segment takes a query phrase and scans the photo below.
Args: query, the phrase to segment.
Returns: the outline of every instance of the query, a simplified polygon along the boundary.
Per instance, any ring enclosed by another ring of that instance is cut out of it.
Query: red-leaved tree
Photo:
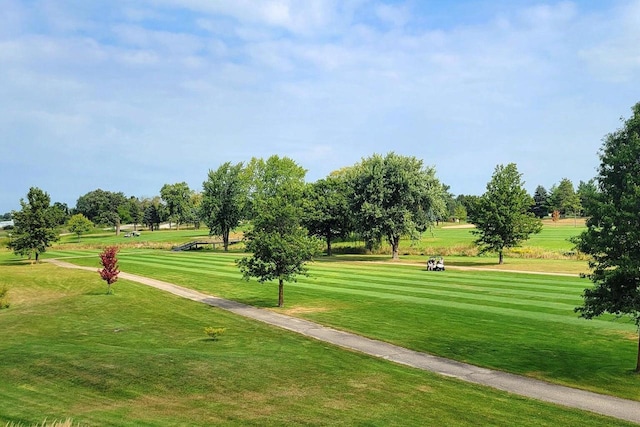
[[[105,248],[103,252],[99,255],[101,260],[102,269],[98,270],[102,279],[106,281],[108,286],[107,294],[111,294],[111,285],[117,281],[118,276],[119,272],[118,268],[116,255],[118,251],[118,247],[113,246]]]

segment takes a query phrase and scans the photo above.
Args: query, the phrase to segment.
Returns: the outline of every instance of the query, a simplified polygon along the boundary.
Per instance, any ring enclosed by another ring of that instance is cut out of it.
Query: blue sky
[[[422,159],[455,194],[482,194],[497,164],[516,163],[530,193],[540,184],[548,188],[566,177],[576,183],[595,177],[602,137],[616,130],[640,97],[640,1],[548,1],[466,0],[459,1],[279,0],[152,0],[120,1],[0,0],[0,213],[17,208],[31,186],[41,187],[55,200],[73,207],[78,197],[98,188],[143,197],[157,195],[163,184],[186,181],[192,189],[200,190],[209,170],[225,162],[239,162],[275,154],[290,157],[306,169],[309,182],[376,153],[394,152]]]

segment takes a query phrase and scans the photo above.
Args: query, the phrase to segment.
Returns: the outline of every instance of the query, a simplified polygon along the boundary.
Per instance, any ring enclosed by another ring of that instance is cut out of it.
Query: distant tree
[[[284,281],[296,281],[296,276],[300,274],[307,275],[306,263],[311,260],[318,250],[318,241],[308,235],[307,230],[300,225],[302,213],[302,199],[305,171],[292,160],[285,157],[272,156],[266,161],[254,158],[248,165],[248,170],[253,178],[251,182],[253,228],[245,234],[246,250],[252,254],[236,261],[246,281],[255,276],[261,284],[272,280],[278,280],[278,307],[284,306]]]
[[[134,231],[137,230],[137,225],[143,223],[144,217],[144,211],[142,203],[137,197],[131,196],[128,200],[126,206],[128,217],[130,218],[130,222],[134,225]]]
[[[68,220],[67,224],[69,231],[77,235],[79,241],[80,241],[81,235],[90,231],[93,227],[93,223],[82,214],[75,214]]]
[[[605,137],[600,153],[600,164],[597,177],[598,191],[592,194],[589,203],[589,217],[586,222],[587,228],[576,241],[578,249],[592,257],[589,266],[591,270],[589,277],[594,284],[593,288],[585,289],[583,305],[575,309],[583,317],[589,319],[608,313],[620,316],[627,315],[640,327],[640,217],[638,213],[640,204],[640,109],[639,102],[633,108],[633,116],[624,122],[623,127]],[[640,337],[639,335],[636,365],[635,371],[640,373]]]
[[[55,230],[55,221],[51,211],[50,202],[50,197],[47,193],[36,187],[31,187],[27,195],[27,201],[19,200],[22,208],[20,211],[13,211],[12,214],[15,226],[12,238],[8,244],[8,248],[13,250],[16,255],[27,256],[35,255],[36,262],[39,262],[39,255],[44,252],[52,243],[58,239],[58,235]]]
[[[546,189],[542,185],[538,185],[536,189],[533,196],[534,204],[531,209],[531,211],[536,217],[541,218],[547,217],[549,213],[549,195]]]
[[[477,203],[480,197],[476,195],[460,195],[455,199],[466,209],[467,215],[467,221],[473,223],[473,219],[475,215],[477,207]]]
[[[120,227],[122,222],[121,215],[127,210],[122,208],[128,203],[125,195],[121,192],[113,192],[97,189],[79,197],[76,203],[75,213],[81,213],[95,224],[109,225],[115,227],[116,235],[120,235]]]
[[[563,178],[557,186],[553,185],[551,194],[549,198],[551,199],[553,209],[560,211],[560,214],[565,216],[572,215],[575,219],[579,214],[581,210],[580,198],[575,192],[572,181],[567,178]]]
[[[499,264],[503,264],[503,250],[509,248],[517,246],[531,235],[540,231],[542,226],[540,219],[536,218],[530,211],[533,200],[523,187],[523,182],[515,164],[511,163],[506,166],[502,165],[497,166],[484,194],[477,200],[477,204],[474,208],[474,215],[472,220],[476,227],[472,233],[479,237],[474,242],[480,246],[481,252],[494,251],[499,253]]]
[[[202,219],[201,212],[201,207],[203,199],[203,194],[199,192],[193,191],[191,193],[189,205],[189,211],[187,217],[188,218],[187,222],[193,223],[194,228],[199,230]]]
[[[180,224],[184,222],[190,212],[191,190],[186,182],[179,182],[181,183],[170,184],[166,184],[161,188],[160,193],[161,197],[166,204],[168,210],[171,229],[171,221],[176,221],[176,227],[179,229]]]
[[[159,197],[155,197],[151,199],[145,199],[142,201],[143,215],[142,223],[149,228],[150,231],[158,230],[160,226],[160,223],[164,221],[166,212],[164,205]]]
[[[203,182],[203,191],[200,215],[209,229],[209,235],[220,235],[223,240],[224,251],[228,251],[230,232],[238,226],[243,216],[248,195],[247,183],[243,176],[243,163],[238,163],[234,165],[227,161],[214,171],[210,169],[207,181]]]
[[[101,254],[99,255],[101,264],[103,268],[98,271],[102,279],[106,281],[108,287],[107,294],[112,294],[111,285],[117,281],[119,272],[118,267],[118,261],[116,257],[117,253],[119,250],[117,247],[113,246],[105,248]]]
[[[56,202],[52,205],[51,210],[52,219],[57,227],[58,226],[64,225],[70,217],[70,211],[68,207],[65,203]]]
[[[0,221],[10,221],[12,219],[11,212],[6,212],[8,213],[0,214]]]
[[[457,203],[454,209],[453,216],[456,220],[461,221],[466,221],[467,219],[467,210],[466,208],[463,204],[459,203]]]
[[[305,190],[303,215],[302,222],[310,234],[325,239],[328,257],[332,255],[332,240],[339,237],[344,237],[354,228],[349,203],[348,186],[344,176],[330,176],[307,186]]]
[[[351,188],[351,204],[358,229],[367,243],[379,243],[384,236],[392,247],[392,259],[399,259],[399,243],[402,236],[417,237],[419,232],[425,231],[434,221],[447,215],[444,197],[444,187],[435,176],[435,169],[422,166],[422,161],[415,158],[390,153],[383,157],[377,154],[365,159],[350,170],[349,181]]]
[[[590,209],[591,201],[595,199],[599,190],[598,189],[594,179],[590,179],[588,182],[580,181],[577,190],[578,197],[580,198],[580,204],[582,207],[585,216],[590,216]]]

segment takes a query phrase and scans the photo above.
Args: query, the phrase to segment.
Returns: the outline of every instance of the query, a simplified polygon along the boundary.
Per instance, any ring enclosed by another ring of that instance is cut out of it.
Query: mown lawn
[[[0,311],[2,335],[0,342],[0,422],[32,425],[46,420],[72,418],[76,424],[101,426],[252,425],[511,425],[588,426],[628,424],[582,412],[544,404],[408,368],[347,351],[239,317],[124,280],[116,282],[114,295],[105,296],[105,286],[96,273],[61,269],[47,264],[31,265],[0,250],[0,287],[7,286],[12,307]],[[208,254],[131,253],[122,255],[122,269],[155,272],[155,276],[167,276],[214,291],[245,293],[244,299],[263,299],[268,306],[273,288],[239,283],[231,275],[231,257]],[[292,310],[302,307],[293,301],[309,293],[305,307],[311,310],[313,301],[320,303],[315,314],[322,314],[327,299],[311,287],[309,282],[287,288]],[[205,326],[226,327],[226,331],[217,342],[209,340],[202,331]],[[355,307],[357,299],[377,301],[377,297],[344,298],[345,307]],[[328,293],[341,299],[348,294]],[[337,274],[329,269],[324,276]]]
[[[626,319],[616,319],[611,316],[589,321],[578,318],[573,309],[581,303],[581,293],[591,282],[577,277],[549,276],[488,271],[466,271],[426,272],[422,265],[402,265],[361,261],[343,261],[338,256],[311,264],[310,277],[301,277],[297,283],[286,283],[284,312],[403,346],[471,363],[628,398],[640,400],[640,377],[633,373],[637,348],[637,334],[634,325]],[[175,253],[156,251],[123,251],[120,257],[123,270],[169,281],[220,296],[276,310],[276,285],[242,281],[234,261],[239,254],[205,253]],[[70,258],[71,262],[97,266],[94,253],[90,258]],[[75,257],[85,252],[58,252],[51,255]]]

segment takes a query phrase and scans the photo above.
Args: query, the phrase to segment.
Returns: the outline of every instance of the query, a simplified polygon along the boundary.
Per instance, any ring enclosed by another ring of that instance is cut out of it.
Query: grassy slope
[[[13,261],[5,252],[0,252],[0,285],[10,287],[11,309],[0,311],[3,338],[0,342],[0,421],[30,424],[49,419],[70,417],[84,425],[292,425],[488,425],[627,425],[578,411],[567,410],[421,372],[332,347],[123,280],[115,284],[115,295],[107,296],[97,274]],[[202,332],[205,326],[226,327],[227,331],[218,342],[209,341]],[[180,256],[179,260],[193,263],[197,259]],[[128,269],[133,266],[131,258],[122,264]],[[181,274],[195,280],[198,276]]]
[[[574,277],[543,276],[481,271],[449,271],[441,273],[427,273],[422,266],[413,266],[357,262],[343,262],[332,260],[312,264],[310,277],[286,285],[285,296],[286,312],[418,350],[425,351],[460,360],[610,394],[640,400],[640,378],[632,373],[637,349],[637,336],[631,323],[609,317],[590,321],[579,319],[572,309],[581,303],[581,291],[590,284],[587,280]],[[124,270],[155,277],[254,305],[273,308],[277,292],[274,286],[242,281],[234,262],[237,256],[212,253],[135,252],[121,253],[121,265]],[[78,258],[74,262],[95,265],[95,255],[90,258]],[[73,251],[57,255],[77,255]]]

